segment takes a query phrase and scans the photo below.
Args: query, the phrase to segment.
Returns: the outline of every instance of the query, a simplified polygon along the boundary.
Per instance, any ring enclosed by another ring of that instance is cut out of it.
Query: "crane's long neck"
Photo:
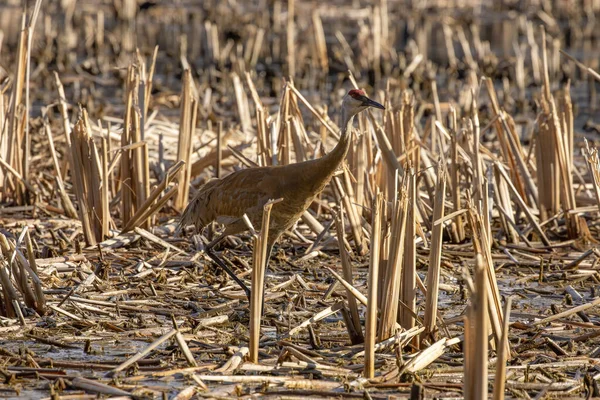
[[[320,193],[330,180],[337,169],[345,157],[349,149],[351,141],[351,132],[354,114],[350,115],[342,106],[341,121],[341,129],[339,141],[332,151],[319,159],[304,164],[306,169],[301,172],[304,174],[304,179],[310,181],[311,192],[315,195]],[[311,200],[306,206],[310,204]]]
[[[331,173],[333,173],[345,157],[349,149],[351,141],[351,134],[354,118],[354,114],[351,114],[342,106],[341,121],[341,129],[339,141],[331,152],[326,155],[321,159]]]

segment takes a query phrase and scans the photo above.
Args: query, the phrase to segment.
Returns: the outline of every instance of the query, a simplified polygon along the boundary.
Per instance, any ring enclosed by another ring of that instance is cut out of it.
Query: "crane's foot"
[[[220,257],[213,253],[211,248],[206,248],[205,253],[223,270],[243,289],[247,296],[249,303],[251,298],[251,292],[249,288],[245,284],[223,261]]]

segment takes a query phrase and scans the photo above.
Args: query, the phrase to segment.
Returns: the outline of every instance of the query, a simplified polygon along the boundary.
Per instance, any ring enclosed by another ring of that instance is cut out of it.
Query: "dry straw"
[[[597,220],[600,203],[600,164],[596,144],[581,141],[575,111],[587,108],[581,88],[585,86],[593,110],[598,73],[589,55],[594,53],[593,2],[549,8],[528,4],[522,16],[498,6],[491,18],[475,18],[468,27],[456,18],[465,9],[435,3],[433,15],[419,6],[383,0],[364,6],[338,4],[335,9],[275,0],[268,7],[222,4],[211,17],[194,7],[166,8],[159,2],[141,11],[133,1],[124,1],[113,24],[104,7],[82,9],[78,2],[67,0],[46,10],[40,0],[16,25],[15,38],[0,36],[7,60],[0,84],[0,301],[1,331],[14,343],[33,340],[70,351],[86,340],[86,352],[99,345],[112,352],[105,334],[125,345],[144,336],[148,344],[116,361],[76,360],[45,353],[42,346],[22,354],[8,347],[1,350],[3,372],[34,386],[39,378],[73,386],[86,394],[133,395],[132,386],[160,395],[154,380],[191,378],[176,396],[227,397],[265,385],[272,396],[329,396],[332,391],[368,391],[368,396],[409,395],[405,375],[419,373],[426,396],[443,391],[473,399],[513,396],[582,395],[583,377],[563,372],[587,367],[595,357],[594,309],[600,301],[587,293],[597,280]],[[346,164],[283,239],[269,276],[268,307],[264,304],[271,201],[263,211],[263,230],[254,235],[251,266],[247,249],[234,237],[221,247],[225,265],[235,265],[252,284],[249,322],[247,301],[203,259],[201,238],[173,238],[173,222],[197,186],[241,168],[289,164],[318,158],[340,137],[334,121],[348,72],[353,88],[363,87],[387,108],[383,114],[366,112],[358,117]],[[531,312],[510,314],[511,299],[502,304],[507,282],[526,287],[520,294]],[[560,28],[568,25],[575,48],[567,51],[583,56],[583,63],[561,50]],[[559,310],[546,310],[526,299],[545,295],[544,306],[564,297],[575,304]],[[527,368],[507,363],[513,357],[541,359]],[[56,65],[52,89],[45,95],[47,73]],[[546,338],[558,329],[573,343]],[[430,46],[434,37],[445,40],[440,53]],[[112,380],[98,372],[102,369],[124,375]],[[464,318],[460,315],[463,292],[469,296]],[[498,33],[499,43],[487,43],[487,31]],[[41,10],[44,30],[33,31]],[[493,386],[487,379],[496,356]],[[172,47],[161,53],[155,45],[158,41]],[[99,98],[98,93],[122,93],[119,97]],[[67,378],[80,368],[87,377]],[[546,371],[544,377],[529,374],[534,369]],[[540,32],[530,15],[544,23]],[[172,62],[172,55],[180,56],[181,68]],[[449,20],[431,19],[443,12]]]
[[[267,268],[268,258],[271,254],[267,254],[270,217],[271,210],[274,204],[281,203],[282,199],[268,201],[263,208],[262,229],[259,235],[254,235],[253,260],[250,307],[250,321],[249,356],[249,360],[254,363],[258,363],[258,358],[261,321],[264,310],[265,274]]]
[[[370,258],[368,284],[368,302],[365,324],[365,356],[364,377],[373,379],[375,371],[374,363],[375,361],[375,344],[377,336],[377,321],[378,311],[377,306],[378,302],[377,299],[379,275],[379,261],[380,242],[382,226],[382,217],[383,195],[378,192],[373,203],[372,225],[373,233],[371,239],[371,245],[372,249]]]

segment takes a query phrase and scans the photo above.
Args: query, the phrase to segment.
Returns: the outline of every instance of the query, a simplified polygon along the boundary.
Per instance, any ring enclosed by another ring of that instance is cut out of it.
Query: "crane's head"
[[[349,91],[343,100],[342,107],[351,115],[355,115],[369,107],[384,109],[384,106],[370,99],[366,96],[365,92],[359,89],[354,89]]]

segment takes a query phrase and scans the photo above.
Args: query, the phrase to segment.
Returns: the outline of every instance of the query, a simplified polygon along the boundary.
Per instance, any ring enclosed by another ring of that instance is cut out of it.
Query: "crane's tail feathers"
[[[184,236],[181,234],[185,232],[185,230],[183,226],[182,227],[181,221],[177,224],[174,234],[174,236],[177,237]]]
[[[185,233],[185,228],[190,225],[194,225],[198,232],[214,219],[214,212],[212,209],[215,205],[211,205],[209,200],[211,196],[213,187],[221,181],[214,179],[204,184],[197,192],[185,209],[180,218],[176,232],[177,234],[181,233]]]
[[[202,203],[197,196],[191,200],[185,209],[180,218],[175,233],[178,237],[180,234],[185,235],[185,228],[193,224],[197,231],[200,231],[205,225],[202,210]]]
[[[175,237],[184,236],[185,232],[185,228],[193,223],[191,216],[192,212],[190,211],[193,209],[192,204],[191,202],[186,208],[182,214],[178,223],[175,232]]]

